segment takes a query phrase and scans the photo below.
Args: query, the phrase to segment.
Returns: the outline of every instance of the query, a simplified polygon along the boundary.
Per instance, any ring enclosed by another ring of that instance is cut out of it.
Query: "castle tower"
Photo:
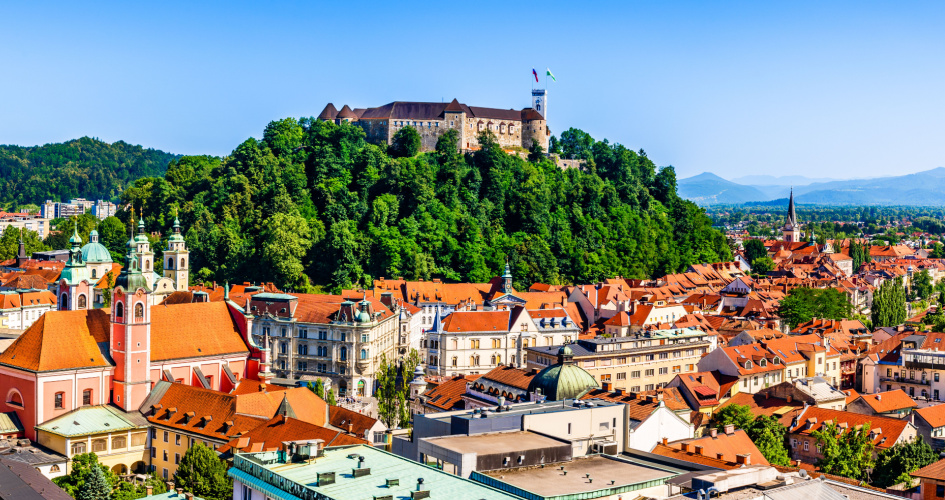
[[[128,241],[125,265],[117,279],[112,294],[110,337],[110,353],[115,363],[113,402],[127,411],[137,409],[147,396],[151,388],[150,373],[150,296],[151,288],[147,282],[138,263],[139,245],[137,238],[133,238]]]
[[[793,198],[793,190],[792,188],[790,196],[787,217],[785,224],[782,229],[784,242],[796,242],[800,241],[800,229],[797,220]]]
[[[147,235],[145,232],[143,217],[140,217],[138,223],[138,233],[134,240],[134,256],[137,261],[141,273],[148,285],[149,290],[153,289],[155,279],[153,269],[154,255],[150,248],[150,243]]]
[[[71,247],[69,251],[69,259],[60,275],[59,286],[57,291],[58,299],[57,310],[69,310],[88,309],[91,301],[89,270],[82,257],[81,246],[82,241],[75,227],[73,235],[69,240]]]
[[[179,220],[175,217],[173,228],[173,232],[168,241],[168,247],[164,254],[165,265],[164,266],[164,277],[169,278],[173,281],[177,291],[185,291],[188,289],[189,273],[189,252],[186,247],[186,243],[181,233]]]
[[[532,108],[543,116],[547,121],[547,95],[545,89],[532,89]]]

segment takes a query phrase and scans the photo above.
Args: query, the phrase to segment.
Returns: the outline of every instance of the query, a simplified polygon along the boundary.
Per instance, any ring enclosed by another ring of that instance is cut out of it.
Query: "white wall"
[[[649,452],[664,438],[672,441],[694,437],[694,429],[692,425],[684,421],[676,414],[662,405],[635,429],[629,431],[624,450],[632,449]]]

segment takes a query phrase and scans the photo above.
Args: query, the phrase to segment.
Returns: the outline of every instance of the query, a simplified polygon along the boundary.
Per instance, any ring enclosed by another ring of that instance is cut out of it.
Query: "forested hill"
[[[109,144],[96,139],[84,137],[63,143],[49,144],[31,147],[0,145],[0,209],[13,209],[21,205],[41,203],[48,199],[63,201],[76,197],[95,199],[116,200],[123,189],[138,178],[164,174],[167,164],[179,156],[161,151],[128,144],[122,141]]]
[[[530,161],[506,153],[486,135],[481,138],[482,150],[470,155],[458,154],[456,136],[444,134],[435,152],[418,154],[409,140],[390,150],[366,142],[362,130],[354,125],[287,119],[268,124],[261,140],[249,138],[222,160],[211,157],[184,157],[171,162],[164,177],[139,179],[121,198],[143,208],[148,229],[168,234],[177,208],[192,256],[192,281],[275,281],[286,289],[311,290],[311,284],[333,288],[368,283],[376,277],[483,282],[501,273],[508,256],[519,290],[532,283],[589,283],[618,275],[642,278],[685,269],[689,264],[732,259],[724,236],[712,228],[702,209],[678,196],[673,168],[658,169],[643,153],[589,138],[580,155],[588,160],[586,170],[561,169],[536,151]]]

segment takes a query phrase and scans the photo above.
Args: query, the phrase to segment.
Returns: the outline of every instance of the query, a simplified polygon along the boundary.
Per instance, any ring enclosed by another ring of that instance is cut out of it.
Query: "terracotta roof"
[[[464,110],[456,98],[455,98],[444,108],[444,112],[464,112]]]
[[[34,289],[45,290],[48,285],[47,281],[41,276],[37,275],[28,275],[24,273],[18,273],[15,277],[5,282],[2,286],[15,290],[22,289]]]
[[[357,119],[358,117],[351,109],[346,103],[337,115],[337,118]]]
[[[621,311],[603,323],[604,325],[615,326],[622,326],[620,327],[630,326],[630,316],[625,311]]]
[[[933,428],[945,426],[945,403],[914,410],[914,412],[920,416]]]
[[[807,409],[799,415],[797,425],[789,428],[789,432],[805,435],[810,435],[812,431],[821,429],[826,422],[832,421],[849,429],[868,424],[871,430],[882,429],[880,433],[874,434],[873,439],[874,446],[881,449],[885,449],[893,446],[909,424],[909,421],[873,415],[865,415],[844,411],[832,410],[815,407],[807,407]]]
[[[499,366],[482,375],[479,379],[492,381],[501,384],[511,387],[527,390],[531,381],[538,372],[522,369],[509,366]]]
[[[366,432],[372,428],[377,424],[378,420],[364,414],[338,406],[329,406],[329,420],[331,425],[345,432],[349,432],[357,436],[364,436]]]
[[[311,424],[323,426],[328,423],[328,407],[327,403],[306,387],[298,387],[282,391],[268,392],[257,392],[237,395],[236,411],[241,414],[269,418],[276,414],[285,399],[295,412],[296,417]]]
[[[859,393],[853,389],[848,389],[841,391],[848,395],[845,401],[845,405],[847,405],[855,400],[860,397]]]
[[[719,459],[714,456],[710,457],[702,454],[697,454],[692,451],[684,451],[676,447],[665,445],[658,443],[650,453],[666,457],[725,470],[740,468],[741,464],[734,463]]]
[[[864,394],[859,397],[877,413],[885,413],[908,408],[916,408],[918,405],[909,395],[900,389],[896,389],[890,391],[873,394]]]
[[[799,414],[803,409],[804,404],[795,400],[789,403],[784,399],[769,397],[761,393],[752,394],[740,392],[732,397],[720,406],[716,411],[728,406],[736,404],[749,407],[752,414],[756,416],[764,415],[772,417],[776,419],[783,425],[788,427],[792,424],[793,418]]]
[[[153,424],[180,430],[218,440],[228,440],[235,435],[247,432],[266,422],[270,417],[263,418],[238,414],[236,410],[237,404],[237,396],[202,388],[181,384],[161,381],[156,384],[153,392],[161,397],[152,403],[155,398],[148,398],[140,410],[146,414],[147,420]],[[162,406],[154,415],[149,403]]]
[[[56,296],[51,292],[47,290],[39,291],[11,292],[4,293],[0,293],[0,310],[7,309],[18,309],[22,307],[39,306],[55,306],[57,303]]]
[[[433,388],[426,391],[423,395],[426,399],[425,404],[445,410],[462,409],[464,406],[462,396],[466,391],[467,383],[478,379],[480,375],[466,375],[468,376],[457,375]]]
[[[507,332],[509,328],[510,311],[455,311],[448,315],[443,323],[443,332],[481,332],[488,331]]]
[[[945,481],[945,459],[936,462],[911,473],[911,475],[915,477],[932,479],[941,481]],[[925,489],[924,485],[922,489]]]
[[[750,454],[751,465],[770,465],[744,430],[740,429],[735,429],[732,434],[726,434],[720,430],[715,437],[707,434],[700,438],[682,440],[669,443],[669,445],[681,448],[682,443],[687,443],[690,451],[694,451],[694,446],[702,446],[702,454],[711,457],[717,457],[721,452],[723,460],[732,463],[737,463],[737,454]]]
[[[265,391],[272,392],[284,391],[290,388],[273,384],[265,384],[261,381],[244,378],[240,380],[236,388],[233,389],[230,394],[235,395],[240,395]]]
[[[231,354],[249,354],[248,349],[242,338],[240,331],[227,304],[222,302],[196,303],[152,306],[151,311],[151,361],[160,361]]]
[[[274,451],[280,449],[284,441],[292,441],[320,439],[324,441],[324,446],[340,446],[362,444],[371,444],[364,440],[341,432],[312,424],[295,418],[279,415],[231,440],[216,450],[220,453],[243,451]]]
[[[0,355],[0,364],[32,371],[48,371],[92,367],[106,367],[111,366],[104,356],[98,344],[108,342],[109,322],[109,309],[94,309],[92,310],[60,311],[49,311],[41,316]]]

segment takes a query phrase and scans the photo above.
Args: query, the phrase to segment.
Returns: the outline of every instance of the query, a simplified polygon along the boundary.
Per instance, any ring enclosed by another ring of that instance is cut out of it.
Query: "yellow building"
[[[94,451],[101,463],[118,474],[143,473],[147,471],[146,449],[149,425],[146,419],[137,412],[124,412],[118,408],[108,405],[82,407],[37,426],[37,441],[42,445],[69,458],[69,468],[73,456]]]

